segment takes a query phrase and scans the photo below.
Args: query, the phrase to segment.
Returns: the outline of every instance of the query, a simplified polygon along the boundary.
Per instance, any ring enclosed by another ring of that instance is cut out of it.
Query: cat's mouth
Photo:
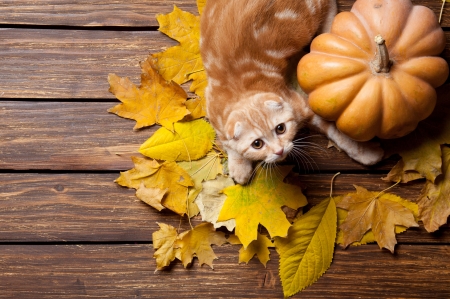
[[[284,151],[281,153],[274,153],[272,154],[268,157],[265,160],[266,163],[271,163],[280,162],[286,159],[289,153],[288,151]]]

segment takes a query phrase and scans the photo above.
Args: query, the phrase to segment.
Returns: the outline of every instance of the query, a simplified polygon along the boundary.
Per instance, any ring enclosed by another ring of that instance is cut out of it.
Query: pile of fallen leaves
[[[300,211],[295,219],[288,219],[281,207],[287,207],[296,210],[308,205],[300,187],[285,183],[284,178],[290,175],[293,167],[280,165],[278,174],[268,180],[263,168],[258,170],[251,184],[245,186],[237,185],[226,174],[226,155],[215,142],[215,131],[205,119],[205,104],[204,93],[207,82],[199,51],[199,34],[200,17],[176,8],[170,14],[157,16],[161,32],[178,41],[179,45],[149,56],[141,65],[141,85],[136,87],[128,78],[121,78],[113,74],[109,75],[110,91],[122,102],[108,111],[123,117],[136,120],[135,130],[157,124],[161,126],[140,148],[140,153],[146,157],[133,157],[134,168],[122,173],[116,181],[120,185],[136,189],[136,196],[159,211],[167,209],[189,219],[200,213],[204,222],[183,232],[170,225],[159,223],[160,229],[152,234],[157,268],[162,269],[178,258],[186,268],[196,256],[201,264],[212,265],[215,255],[210,245],[242,244],[239,254],[239,262],[247,262],[255,256],[265,265],[269,260],[269,248],[274,247],[280,256],[280,275],[285,296],[290,296],[312,284],[330,267],[336,243],[346,246],[375,242],[393,252],[396,241],[395,234],[417,225],[420,219],[428,231],[434,231],[447,221],[450,211],[450,148],[444,145],[450,141],[449,107],[443,106],[428,120],[422,123],[414,133],[400,139],[384,142],[389,154],[399,153],[402,158],[385,179],[396,183],[425,178],[426,183],[417,204],[384,191],[373,192],[356,185],[356,192],[337,197],[330,196],[304,214]],[[191,98],[179,85],[190,82]],[[200,15],[206,0],[196,0]]]

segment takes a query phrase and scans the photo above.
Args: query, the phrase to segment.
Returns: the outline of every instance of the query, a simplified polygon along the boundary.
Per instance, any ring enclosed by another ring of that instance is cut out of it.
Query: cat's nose
[[[275,152],[276,155],[282,156],[284,151],[282,147],[279,151]]]

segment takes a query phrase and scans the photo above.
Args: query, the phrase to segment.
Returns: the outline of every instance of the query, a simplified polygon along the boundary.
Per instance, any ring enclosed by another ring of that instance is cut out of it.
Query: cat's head
[[[279,96],[273,93],[257,93],[239,101],[240,107],[231,112],[225,125],[226,145],[234,150],[247,159],[252,160],[262,160],[268,163],[271,163],[284,160],[293,147],[293,140],[299,128],[292,107]]]

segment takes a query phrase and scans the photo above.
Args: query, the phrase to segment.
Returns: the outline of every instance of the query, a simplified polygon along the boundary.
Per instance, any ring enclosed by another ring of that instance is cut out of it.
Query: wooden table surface
[[[274,250],[266,269],[255,259],[247,265],[238,265],[238,247],[230,245],[213,248],[219,258],[214,263],[214,271],[207,266],[199,267],[197,259],[191,268],[185,270],[179,261],[165,271],[154,272],[156,266],[153,258],[152,235],[160,221],[187,229],[187,223],[172,213],[159,213],[136,198],[133,190],[120,187],[113,182],[120,172],[133,167],[130,157],[157,128],[133,132],[134,122],[109,114],[106,110],[119,102],[108,91],[107,73],[130,77],[133,82],[139,83],[139,64],[147,55],[176,44],[157,30],[156,13],[169,13],[175,4],[183,10],[197,13],[195,1],[115,0],[75,0],[0,0],[0,281],[0,298],[211,298],[222,297],[283,298],[278,273],[278,255]],[[296,297],[301,298],[450,298],[450,228],[446,224],[439,232],[429,235],[422,226],[399,235],[395,254],[380,249],[376,244],[344,249],[337,245],[333,265],[321,279]],[[335,181],[335,195],[353,191],[352,184],[356,183],[372,190],[381,190],[390,185],[380,179],[395,163],[395,157],[371,168],[360,166],[333,148],[325,153],[310,152],[317,165],[314,170],[300,176],[310,203],[316,204],[329,193],[329,182],[335,171],[343,172]],[[391,192],[412,200],[416,199],[424,182],[419,182],[395,187]],[[447,47],[442,55],[450,62],[450,4],[444,11],[442,24],[447,36]],[[439,13],[441,1],[416,1],[415,4],[424,4]],[[349,10],[354,0],[339,0],[340,10]],[[325,148],[328,140],[319,136],[313,140]]]

